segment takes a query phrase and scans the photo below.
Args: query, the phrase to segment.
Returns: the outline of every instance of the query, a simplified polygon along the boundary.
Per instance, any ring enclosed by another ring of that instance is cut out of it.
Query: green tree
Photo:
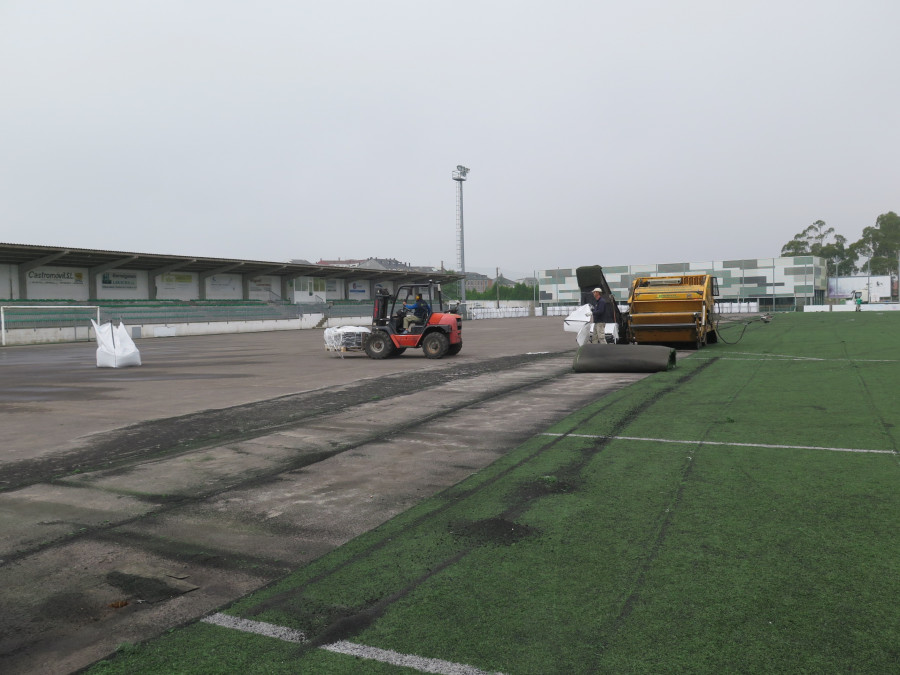
[[[825,258],[827,267],[827,275],[832,276],[839,276],[851,274],[860,253],[859,248],[852,245],[848,247],[846,238],[841,235],[836,235],[833,227],[828,227],[824,221],[817,220],[799,233],[790,241],[783,246],[781,252],[781,256],[791,256],[810,255]],[[834,241],[827,241],[832,237]]]
[[[535,288],[522,283],[517,283],[512,287],[500,286],[499,291],[499,300],[533,300],[535,296]],[[483,292],[471,291],[467,291],[467,299],[478,300],[498,300],[498,288],[495,286]]]
[[[445,303],[449,301],[457,301],[461,299],[462,287],[463,280],[461,280],[451,282],[442,284],[442,292]],[[452,274],[456,273],[456,270],[449,269],[445,270],[441,271]]]
[[[898,254],[900,254],[900,217],[893,211],[877,216],[876,225],[864,228],[861,238],[851,246],[859,256],[867,258],[866,263],[855,268],[857,272],[864,270],[873,275],[886,275],[898,269]]]
[[[821,220],[817,220],[802,231],[794,236],[794,238],[782,247],[781,255],[786,256],[809,255],[821,255],[816,251],[820,251],[826,239],[834,234],[834,228],[828,227],[825,222]]]
[[[822,245],[818,255],[826,260],[827,272],[827,276],[848,276],[853,273],[858,256],[857,251],[851,247],[847,246],[847,239],[842,235],[835,235],[833,242]]]

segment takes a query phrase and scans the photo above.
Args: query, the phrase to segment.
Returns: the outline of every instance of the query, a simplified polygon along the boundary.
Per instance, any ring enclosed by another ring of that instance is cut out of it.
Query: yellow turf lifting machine
[[[718,293],[717,279],[712,275],[694,274],[677,276],[637,277],[633,278],[628,301],[628,312],[621,311],[600,266],[577,267],[576,274],[582,305],[566,318],[564,329],[577,332],[579,346],[573,366],[575,372],[657,372],[674,368],[676,359],[674,346],[699,348],[717,342],[715,300]],[[602,339],[593,341],[594,332],[589,304],[594,288],[600,288],[607,308],[603,321]]]

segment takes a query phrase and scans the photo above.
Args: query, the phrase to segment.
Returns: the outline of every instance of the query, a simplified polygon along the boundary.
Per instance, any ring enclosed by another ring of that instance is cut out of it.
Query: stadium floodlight
[[[457,184],[457,264],[459,271],[463,276],[460,295],[460,310],[464,315],[466,311],[465,302],[466,281],[465,270],[464,247],[463,210],[463,184],[470,169],[462,165],[457,165],[456,170],[452,172],[452,178]]]

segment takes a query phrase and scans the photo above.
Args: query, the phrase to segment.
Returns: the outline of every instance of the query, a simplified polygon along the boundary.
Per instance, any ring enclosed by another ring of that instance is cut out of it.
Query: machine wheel
[[[707,341],[706,335],[700,336],[698,331],[698,335],[695,341],[694,348],[696,350],[700,350],[706,345]]]
[[[396,346],[391,356],[393,359],[393,357],[397,357],[401,355],[405,352],[407,348],[406,347],[402,347],[398,348]]]
[[[447,355],[450,356],[458,354],[461,350],[462,346],[462,341],[455,344],[450,344],[447,351]]]
[[[371,359],[383,359],[387,358],[393,354],[395,350],[394,345],[388,334],[384,331],[376,330],[369,335],[363,346],[366,353]]]
[[[432,359],[440,359],[448,352],[449,346],[449,339],[444,333],[436,332],[432,332],[425,336],[422,342],[422,348],[426,357]]]
[[[706,337],[703,333],[703,327],[698,323],[696,327],[696,335],[693,347],[695,350],[699,350],[705,345],[706,341]]]

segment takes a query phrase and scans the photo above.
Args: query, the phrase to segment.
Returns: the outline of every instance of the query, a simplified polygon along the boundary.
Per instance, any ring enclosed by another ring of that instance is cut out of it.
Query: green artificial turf
[[[121,652],[90,672],[243,672],[400,673],[409,669],[323,651],[317,645],[341,640],[508,673],[895,672],[900,659],[900,547],[895,531],[900,520],[900,466],[897,449],[900,312],[777,315],[770,323],[750,322],[738,343],[742,326],[722,330],[723,341],[684,358],[674,370],[654,375],[586,407],[481,472],[227,609],[228,614],[303,630],[312,642],[301,646],[199,623]],[[884,450],[881,454],[840,450]]]

